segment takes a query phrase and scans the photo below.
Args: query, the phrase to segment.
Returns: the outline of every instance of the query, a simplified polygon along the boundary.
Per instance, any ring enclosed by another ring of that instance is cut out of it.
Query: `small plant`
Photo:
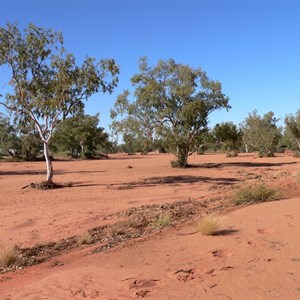
[[[70,181],[68,182],[67,183],[66,181],[65,186],[69,188],[74,186],[74,182]]]
[[[296,150],[295,152],[294,150],[293,157],[298,158],[300,158],[300,151],[298,150]]]
[[[229,151],[226,153],[226,157],[230,158],[231,157],[237,157],[238,155],[236,151]]]
[[[16,263],[18,259],[18,255],[16,250],[15,247],[10,246],[7,246],[0,248],[0,267],[5,268],[11,267],[12,266]]]
[[[171,217],[168,215],[162,215],[158,216],[155,220],[154,223],[156,226],[157,227],[163,227],[167,226],[171,224]]]
[[[180,165],[178,161],[179,160],[171,160],[170,164],[171,162],[171,167],[174,168],[178,168]]]
[[[93,237],[90,235],[92,234],[86,233],[82,235],[77,238],[77,244],[80,245],[84,245],[82,244],[88,245],[93,243],[94,241]]]
[[[221,228],[221,218],[217,216],[213,215],[206,215],[202,217],[201,217],[199,221],[198,222],[198,227],[201,234],[206,235],[213,235],[218,234]]]
[[[139,217],[131,218],[128,220],[128,226],[131,228],[137,229],[144,228],[149,224],[149,220],[144,216],[137,216]]]
[[[129,231],[130,227],[130,226],[129,222],[123,221],[113,224],[112,225],[107,227],[105,231],[108,236],[113,236],[122,235]]]
[[[243,186],[237,189],[234,193],[233,197],[233,201],[235,205],[239,205],[247,203],[257,203],[275,200],[279,199],[280,195],[277,189],[275,188],[266,186],[263,182],[259,184]]]

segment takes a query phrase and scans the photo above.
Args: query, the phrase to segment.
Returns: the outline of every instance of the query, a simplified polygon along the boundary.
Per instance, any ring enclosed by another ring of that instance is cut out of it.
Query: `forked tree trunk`
[[[53,169],[51,160],[49,154],[49,144],[48,142],[44,142],[44,155],[46,162],[47,173],[47,177],[46,181],[48,182],[52,182],[53,176]]]

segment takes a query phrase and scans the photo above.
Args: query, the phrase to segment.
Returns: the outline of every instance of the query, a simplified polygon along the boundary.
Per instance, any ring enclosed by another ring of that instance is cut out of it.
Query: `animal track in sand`
[[[136,290],[133,295],[135,297],[144,297],[148,295],[151,291],[151,288],[155,287],[157,284],[157,283],[161,281],[161,279],[146,279],[131,277],[123,280],[124,281],[129,281],[127,284],[127,288],[129,288],[129,290]]]

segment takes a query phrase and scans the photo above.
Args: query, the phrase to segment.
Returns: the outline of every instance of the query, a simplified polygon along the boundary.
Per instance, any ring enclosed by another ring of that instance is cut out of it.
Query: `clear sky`
[[[260,115],[270,111],[283,120],[286,114],[295,113],[300,107],[300,1],[231,1],[147,0],[134,1],[118,0],[103,1],[97,0],[46,0],[34,1],[0,0],[0,26],[5,26],[7,22],[17,23],[23,29],[30,22],[42,27],[50,27],[63,32],[66,48],[80,61],[87,55],[99,58],[114,58],[120,67],[120,84],[112,95],[100,94],[93,96],[86,105],[86,112],[91,115],[100,112],[100,125],[108,129],[110,121],[109,113],[118,94],[125,89],[130,89],[130,77],[138,71],[137,63],[140,56],[148,56],[149,62],[154,65],[159,59],[173,58],[178,63],[188,64],[193,67],[201,67],[213,79],[222,82],[224,93],[229,97],[232,108],[229,112],[223,111],[215,112],[211,117],[210,127],[219,122],[232,121],[237,124],[244,120],[255,108]],[[0,82],[0,93],[4,94],[5,82]],[[0,68],[0,80],[4,77]]]

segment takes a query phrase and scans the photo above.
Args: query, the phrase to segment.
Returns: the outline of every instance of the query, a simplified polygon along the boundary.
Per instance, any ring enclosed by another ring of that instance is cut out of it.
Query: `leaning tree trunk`
[[[53,176],[53,169],[52,164],[49,153],[49,144],[48,142],[44,142],[44,155],[46,162],[47,173],[47,177],[46,181],[48,182],[52,182]]]

